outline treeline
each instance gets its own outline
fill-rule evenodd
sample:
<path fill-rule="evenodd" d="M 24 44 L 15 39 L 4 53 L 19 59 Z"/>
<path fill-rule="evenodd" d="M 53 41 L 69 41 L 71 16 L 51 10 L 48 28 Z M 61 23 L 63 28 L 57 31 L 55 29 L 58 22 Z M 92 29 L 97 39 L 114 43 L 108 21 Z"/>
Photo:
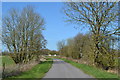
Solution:
<path fill-rule="evenodd" d="M 45 49 L 41 50 L 42 54 L 43 55 L 50 55 L 48 54 L 55 55 L 55 54 L 58 55 L 59 54 L 58 51 L 54 50 Z"/>
<path fill-rule="evenodd" d="M 4 17 L 3 18 L 3 32 L 2 34 L 3 38 L 3 42 L 7 49 L 9 53 L 11 53 L 10 55 L 13 59 L 15 62 L 16 63 L 26 63 L 33 59 L 36 55 L 39 59 L 39 57 L 41 53 L 41 49 L 44 49 L 46 45 L 46 41 L 43 35 L 42 36 L 42 31 L 45 29 L 44 26 L 45 23 L 43 18 L 36 12 L 35 11 L 33 7 L 32 6 L 28 6 L 26 7 L 21 10 L 12 9 L 9 11 L 9 15 L 8 15 Z"/>
<path fill-rule="evenodd" d="M 65 3 L 65 5 L 64 12 L 67 18 L 67 22 L 74 23 L 72 24 L 76 24 L 81 28 L 88 29 L 89 27 L 89 32 L 91 33 L 87 34 L 83 35 L 84 34 L 79 34 L 75 37 L 71 39 L 67 39 L 67 40 L 65 43 L 64 41 L 58 42 L 58 47 L 60 54 L 65 56 L 70 57 L 77 59 L 83 59 L 88 62 L 92 65 L 93 64 L 96 66 L 102 67 L 102 68 L 107 70 L 111 68 L 114 68 L 117 64 L 118 57 L 119 45 L 118 46 L 119 39 L 118 35 L 120 34 L 120 29 L 117 24 L 119 21 L 118 3 L 116 2 L 72 2 L 68 3 Z"/>
<path fill-rule="evenodd" d="M 116 49 L 114 49 L 114 46 L 117 44 L 114 44 L 113 39 L 109 40 L 109 42 L 107 41 L 104 45 L 100 45 L 103 46 L 99 48 L 100 52 L 101 50 L 101 55 L 100 53 L 97 59 L 95 57 L 94 51 L 95 53 L 95 45 L 93 39 L 92 41 L 92 36 L 94 35 L 90 34 L 84 34 L 81 33 L 77 34 L 74 38 L 70 38 L 66 40 L 59 41 L 57 45 L 58 45 L 59 50 L 59 54 L 62 56 L 63 56 L 79 60 L 87 62 L 86 63 L 86 64 L 94 66 L 100 67 L 106 70 L 114 68 L 117 68 L 118 64 L 118 50 Z M 102 47 L 105 47 L 108 53 L 103 52 L 103 48 Z M 97 60 L 97 64 L 96 64 L 94 60 Z"/>

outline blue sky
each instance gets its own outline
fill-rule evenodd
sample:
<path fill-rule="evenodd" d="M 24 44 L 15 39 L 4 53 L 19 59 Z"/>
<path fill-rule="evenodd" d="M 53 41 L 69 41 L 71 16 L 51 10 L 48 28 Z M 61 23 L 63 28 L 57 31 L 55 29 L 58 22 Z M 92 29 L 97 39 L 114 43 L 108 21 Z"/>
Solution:
<path fill-rule="evenodd" d="M 46 30 L 44 31 L 43 32 L 43 36 L 44 34 L 46 41 L 47 39 L 47 48 L 51 50 L 57 50 L 57 45 L 56 45 L 58 41 L 68 39 L 66 38 L 71 38 L 78 34 L 80 32 L 84 33 L 87 31 L 84 29 L 75 29 L 74 26 L 75 26 L 74 24 L 70 24 L 65 22 L 66 18 L 65 20 L 66 17 L 64 13 L 62 11 L 63 3 L 61 2 L 17 2 L 19 3 L 15 2 L 3 2 L 2 5 L 2 15 L 3 17 L 7 15 L 8 15 L 8 11 L 12 8 L 21 9 L 26 6 L 29 5 L 31 5 L 35 7 L 36 12 L 40 14 L 45 20 L 46 24 L 45 25 Z M 80 26 L 82 26 L 81 24 Z M 4 47 L 3 49 L 5 49 Z"/>

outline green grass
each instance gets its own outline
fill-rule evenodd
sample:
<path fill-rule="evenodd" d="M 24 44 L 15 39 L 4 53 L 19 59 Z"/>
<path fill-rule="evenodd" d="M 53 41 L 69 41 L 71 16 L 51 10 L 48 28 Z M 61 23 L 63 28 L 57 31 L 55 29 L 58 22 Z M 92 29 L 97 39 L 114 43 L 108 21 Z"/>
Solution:
<path fill-rule="evenodd" d="M 21 73 L 21 75 L 10 77 L 11 78 L 40 78 L 44 77 L 46 72 L 48 72 L 52 65 L 52 59 L 49 59 L 49 61 L 46 61 L 39 64 L 33 67 L 31 70 Z"/>
<path fill-rule="evenodd" d="M 66 62 L 71 64 L 76 67 L 80 69 L 85 73 L 90 75 L 94 77 L 94 78 L 118 78 L 117 74 L 109 73 L 105 71 L 92 66 L 89 66 L 85 64 L 80 64 L 66 59 L 61 59 L 64 60 Z M 103 80 L 104 79 L 102 79 L 102 80 Z"/>
<path fill-rule="evenodd" d="M 1 57 L 0 58 L 0 65 L 1 67 L 4 62 L 5 64 L 5 66 L 15 65 L 15 63 L 11 57 L 9 56 L 3 56 Z"/>

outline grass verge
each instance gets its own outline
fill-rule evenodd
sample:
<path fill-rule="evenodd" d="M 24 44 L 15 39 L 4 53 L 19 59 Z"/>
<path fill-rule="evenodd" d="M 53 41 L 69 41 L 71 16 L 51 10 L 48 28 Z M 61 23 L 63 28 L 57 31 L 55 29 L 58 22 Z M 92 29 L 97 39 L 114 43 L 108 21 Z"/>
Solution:
<path fill-rule="evenodd" d="M 22 79 L 29 78 L 34 78 L 32 79 L 37 78 L 42 78 L 46 75 L 44 74 L 47 73 L 51 67 L 53 62 L 52 59 L 48 59 L 48 61 L 43 62 L 35 66 L 30 70 L 25 72 L 22 72 L 21 75 L 11 77 L 8 79 L 13 78 L 24 78 Z"/>
<path fill-rule="evenodd" d="M 109 73 L 105 71 L 92 66 L 89 66 L 85 64 L 80 64 L 66 59 L 61 59 L 63 60 L 68 63 L 69 63 L 74 66 L 80 69 L 85 73 L 90 75 L 96 78 L 114 78 L 118 78 L 118 75 L 117 74 Z M 100 79 L 102 80 L 104 79 Z"/>

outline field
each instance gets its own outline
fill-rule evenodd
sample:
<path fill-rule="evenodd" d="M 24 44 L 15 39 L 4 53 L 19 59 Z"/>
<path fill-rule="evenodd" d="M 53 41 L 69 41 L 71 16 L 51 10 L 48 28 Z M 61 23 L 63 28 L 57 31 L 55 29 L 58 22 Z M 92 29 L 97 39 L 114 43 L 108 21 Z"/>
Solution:
<path fill-rule="evenodd" d="M 8 66 L 15 65 L 15 63 L 11 57 L 9 56 L 3 56 L 1 57 L 0 58 L 0 66 L 2 66 L 5 62 L 5 66 Z"/>

